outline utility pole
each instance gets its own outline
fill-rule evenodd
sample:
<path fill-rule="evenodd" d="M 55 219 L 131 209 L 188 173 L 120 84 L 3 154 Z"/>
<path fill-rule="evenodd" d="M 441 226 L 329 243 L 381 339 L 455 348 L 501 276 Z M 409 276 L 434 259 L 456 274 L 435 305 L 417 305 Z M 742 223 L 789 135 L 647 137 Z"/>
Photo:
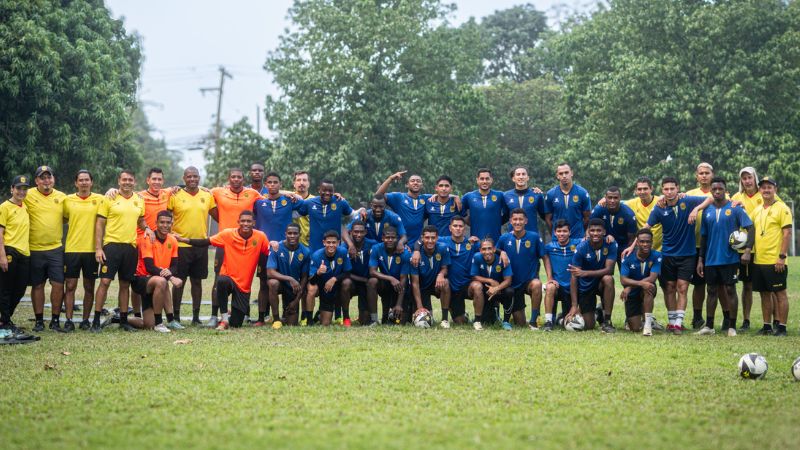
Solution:
<path fill-rule="evenodd" d="M 257 132 L 260 136 L 260 105 L 257 104 L 257 112 L 256 116 L 257 128 Z"/>
<path fill-rule="evenodd" d="M 220 157 L 220 151 L 219 142 L 221 135 L 221 110 L 223 94 L 224 82 L 225 78 L 233 78 L 231 74 L 225 70 L 224 66 L 219 66 L 220 76 L 219 88 L 201 88 L 200 90 L 203 95 L 207 92 L 218 91 L 218 101 L 216 117 L 215 134 L 214 138 L 215 144 L 215 157 Z"/>

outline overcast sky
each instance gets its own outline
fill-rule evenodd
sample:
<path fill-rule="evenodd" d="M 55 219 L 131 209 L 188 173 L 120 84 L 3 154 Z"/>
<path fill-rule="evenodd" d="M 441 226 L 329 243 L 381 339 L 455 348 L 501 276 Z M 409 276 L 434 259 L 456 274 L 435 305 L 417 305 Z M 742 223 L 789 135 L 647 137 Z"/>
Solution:
<path fill-rule="evenodd" d="M 222 113 L 223 123 L 231 124 L 246 115 L 255 127 L 257 106 L 263 106 L 266 95 L 279 93 L 262 67 L 269 51 L 277 47 L 280 35 L 288 24 L 285 16 L 292 0 L 271 0 L 267 1 L 233 0 L 106 0 L 114 18 L 124 17 L 126 29 L 142 35 L 144 59 L 139 97 L 144 103 L 149 120 L 156 129 L 155 135 L 164 137 L 170 148 L 182 149 L 191 148 L 211 128 L 216 112 L 217 92 L 200 93 L 200 88 L 218 88 L 220 76 L 218 68 L 221 64 L 234 78 L 225 80 Z M 460 23 L 471 17 L 479 19 L 498 9 L 503 9 L 526 2 L 522 0 L 458 0 L 456 13 L 451 22 Z M 530 0 L 539 10 L 545 11 L 553 23 L 563 11 L 587 6 L 587 0 Z M 205 163 L 199 150 L 184 152 L 184 163 L 203 167 Z M 261 134 L 267 134 L 265 122 L 261 120 Z"/>

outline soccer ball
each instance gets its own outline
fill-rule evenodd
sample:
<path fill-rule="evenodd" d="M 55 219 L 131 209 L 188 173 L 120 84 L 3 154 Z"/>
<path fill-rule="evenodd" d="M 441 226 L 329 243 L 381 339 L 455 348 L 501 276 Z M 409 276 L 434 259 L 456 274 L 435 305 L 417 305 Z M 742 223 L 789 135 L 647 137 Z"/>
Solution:
<path fill-rule="evenodd" d="M 796 381 L 800 381 L 800 357 L 798 357 L 793 363 L 791 369 L 792 374 Z"/>
<path fill-rule="evenodd" d="M 584 330 L 585 326 L 585 322 L 581 314 L 576 314 L 569 322 L 565 321 L 564 326 L 566 330 L 571 331 L 580 331 Z"/>
<path fill-rule="evenodd" d="M 762 355 L 755 353 L 750 353 L 742 356 L 739 361 L 738 365 L 740 376 L 746 379 L 760 379 L 764 377 L 768 369 L 768 365 L 766 360 Z"/>
<path fill-rule="evenodd" d="M 735 230 L 730 234 L 729 239 L 729 244 L 731 248 L 738 250 L 744 248 L 747 241 L 748 236 L 746 231 L 739 230 Z"/>
<path fill-rule="evenodd" d="M 422 328 L 430 328 L 432 323 L 432 317 L 431 312 L 424 308 L 420 308 L 413 315 L 413 323 L 415 327 Z"/>

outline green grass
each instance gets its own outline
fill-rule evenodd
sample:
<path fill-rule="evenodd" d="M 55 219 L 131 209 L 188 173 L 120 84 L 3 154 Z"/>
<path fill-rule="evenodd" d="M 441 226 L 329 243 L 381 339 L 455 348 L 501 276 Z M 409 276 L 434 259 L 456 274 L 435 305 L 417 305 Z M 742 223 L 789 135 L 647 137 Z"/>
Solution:
<path fill-rule="evenodd" d="M 2 448 L 103 448 L 374 447 L 401 448 L 417 447 L 488 448 L 528 447 L 683 448 L 792 448 L 797 445 L 800 384 L 792 380 L 788 367 L 800 353 L 800 309 L 795 305 L 800 289 L 800 276 L 793 271 L 790 277 L 790 337 L 783 339 L 742 334 L 737 338 L 657 335 L 650 339 L 622 331 L 615 334 L 554 332 L 547 334 L 518 329 L 508 333 L 494 327 L 478 334 L 470 328 L 419 330 L 410 327 L 370 329 L 318 328 L 244 329 L 222 334 L 196 328 L 168 335 L 144 332 L 129 334 L 110 329 L 100 335 L 43 333 L 42 341 L 29 345 L 0 347 L 0 440 Z M 771 367 L 766 379 L 755 382 L 738 379 L 736 366 L 739 356 L 754 351 L 765 355 Z M 624 307 L 617 302 L 614 318 L 622 325 Z M 757 328 L 761 312 L 757 300 L 752 317 Z M 21 305 L 20 318 L 30 317 L 30 304 Z M 662 300 L 657 301 L 659 317 L 665 322 Z M 179 338 L 192 339 L 186 346 L 172 343 Z M 789 267 L 800 267 L 800 258 L 793 258 Z"/>

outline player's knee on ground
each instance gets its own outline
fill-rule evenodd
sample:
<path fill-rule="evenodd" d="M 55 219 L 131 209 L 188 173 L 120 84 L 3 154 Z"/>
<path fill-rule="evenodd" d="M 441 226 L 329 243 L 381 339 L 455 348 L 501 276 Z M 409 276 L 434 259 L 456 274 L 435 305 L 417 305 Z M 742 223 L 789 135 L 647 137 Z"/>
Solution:
<path fill-rule="evenodd" d="M 642 316 L 632 316 L 634 317 L 629 317 L 627 320 L 630 331 L 636 332 L 641 331 L 643 322 L 642 320 Z"/>

